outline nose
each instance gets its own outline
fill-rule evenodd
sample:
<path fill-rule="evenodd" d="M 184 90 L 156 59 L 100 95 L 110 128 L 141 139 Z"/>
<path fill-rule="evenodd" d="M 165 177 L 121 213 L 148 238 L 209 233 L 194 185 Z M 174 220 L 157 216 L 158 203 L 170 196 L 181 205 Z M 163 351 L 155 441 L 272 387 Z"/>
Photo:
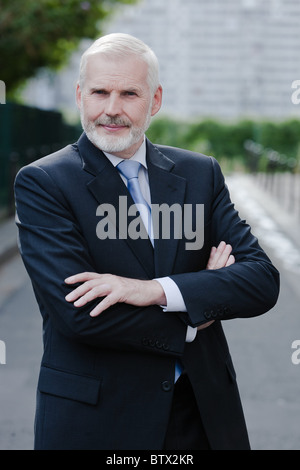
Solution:
<path fill-rule="evenodd" d="M 111 93 L 106 101 L 105 113 L 109 116 L 117 116 L 121 114 L 122 112 L 122 106 L 121 99 L 117 94 Z"/>

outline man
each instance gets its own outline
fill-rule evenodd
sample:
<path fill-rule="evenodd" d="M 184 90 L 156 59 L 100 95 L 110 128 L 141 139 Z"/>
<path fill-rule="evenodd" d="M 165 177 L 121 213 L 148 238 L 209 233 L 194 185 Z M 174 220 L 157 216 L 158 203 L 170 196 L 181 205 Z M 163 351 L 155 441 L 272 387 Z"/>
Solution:
<path fill-rule="evenodd" d="M 178 149 L 153 145 L 144 136 L 151 119 L 160 109 L 162 96 L 156 56 L 144 43 L 128 35 L 112 34 L 99 39 L 83 55 L 76 94 L 84 132 L 79 141 L 22 169 L 16 177 L 15 191 L 21 253 L 31 279 L 43 319 L 44 351 L 38 385 L 35 439 L 35 449 L 250 449 L 233 366 L 220 320 L 261 315 L 276 304 L 279 287 L 278 273 L 232 205 L 221 171 L 213 158 Z M 153 209 L 180 208 L 174 215 L 174 223 L 168 233 Z M 126 173 L 123 162 L 139 169 L 134 178 Z"/>

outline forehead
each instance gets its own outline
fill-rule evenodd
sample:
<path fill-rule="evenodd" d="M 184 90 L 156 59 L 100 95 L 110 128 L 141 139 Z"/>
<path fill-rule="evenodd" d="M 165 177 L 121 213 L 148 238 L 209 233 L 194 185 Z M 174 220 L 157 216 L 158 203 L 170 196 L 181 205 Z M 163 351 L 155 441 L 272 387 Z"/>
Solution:
<path fill-rule="evenodd" d="M 124 57 L 108 57 L 105 55 L 98 52 L 87 57 L 85 76 L 85 80 L 89 86 L 99 85 L 103 84 L 120 87 L 129 86 L 148 87 L 147 79 L 148 77 L 148 66 L 145 61 L 138 57 L 131 55 Z"/>

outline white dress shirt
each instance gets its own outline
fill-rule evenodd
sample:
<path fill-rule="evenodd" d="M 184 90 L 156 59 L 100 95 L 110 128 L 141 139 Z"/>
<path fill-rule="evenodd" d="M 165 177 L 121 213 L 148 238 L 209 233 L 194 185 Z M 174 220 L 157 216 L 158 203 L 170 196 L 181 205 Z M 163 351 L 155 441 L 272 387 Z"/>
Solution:
<path fill-rule="evenodd" d="M 186 307 L 181 293 L 176 283 L 170 277 L 164 277 L 154 279 L 159 282 L 164 290 L 167 301 L 167 305 L 162 307 L 165 312 L 174 312 L 178 311 L 182 312 L 186 312 Z M 146 158 L 146 143 L 144 139 L 142 144 L 135 154 L 130 159 L 140 162 L 141 166 L 138 177 L 142 194 L 151 208 L 151 198 L 148 174 Z M 187 328 L 186 342 L 192 342 L 195 338 L 197 333 L 197 329 L 189 326 Z M 106 156 L 111 162 L 116 167 L 123 159 L 111 154 L 104 152 Z M 120 176 L 127 187 L 127 179 L 120 174 Z"/>

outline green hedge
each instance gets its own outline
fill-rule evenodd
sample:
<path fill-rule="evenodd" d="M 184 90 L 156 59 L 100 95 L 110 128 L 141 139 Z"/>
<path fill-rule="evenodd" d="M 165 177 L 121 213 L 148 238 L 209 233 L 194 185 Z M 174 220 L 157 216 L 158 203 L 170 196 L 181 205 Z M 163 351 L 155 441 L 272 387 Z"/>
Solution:
<path fill-rule="evenodd" d="M 150 140 L 156 143 L 180 147 L 214 156 L 217 160 L 238 161 L 249 170 L 262 169 L 266 170 L 270 167 L 268 163 L 271 150 L 280 153 L 280 161 L 290 161 L 294 158 L 299 166 L 300 146 L 300 120 L 295 119 L 278 123 L 263 121 L 244 120 L 234 123 L 225 123 L 220 121 L 206 120 L 195 122 L 176 121 L 169 118 L 155 118 L 152 123 L 147 133 Z M 262 151 L 258 154 L 246 150 L 245 144 L 248 140 L 260 145 Z M 283 164 L 277 168 L 285 169 Z"/>

